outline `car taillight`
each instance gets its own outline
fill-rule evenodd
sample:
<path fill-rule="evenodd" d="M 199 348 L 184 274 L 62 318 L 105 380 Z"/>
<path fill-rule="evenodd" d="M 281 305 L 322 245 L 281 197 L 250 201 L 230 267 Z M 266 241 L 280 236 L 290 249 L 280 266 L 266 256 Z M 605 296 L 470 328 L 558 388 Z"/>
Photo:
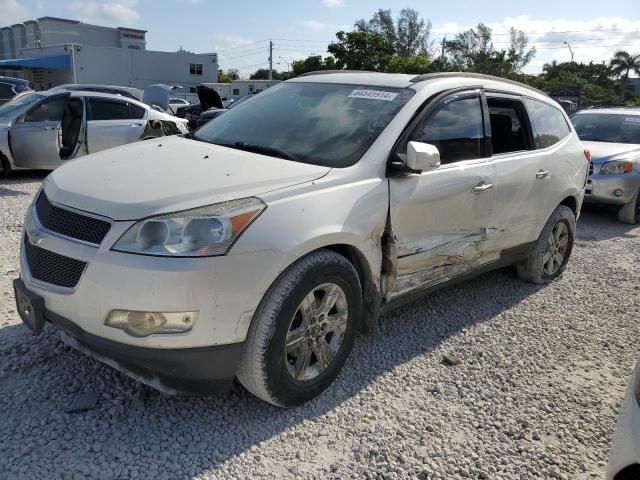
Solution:
<path fill-rule="evenodd" d="M 584 149 L 584 153 L 585 157 L 589 163 L 590 161 L 591 163 L 591 154 L 589 150 L 588 149 Z"/>

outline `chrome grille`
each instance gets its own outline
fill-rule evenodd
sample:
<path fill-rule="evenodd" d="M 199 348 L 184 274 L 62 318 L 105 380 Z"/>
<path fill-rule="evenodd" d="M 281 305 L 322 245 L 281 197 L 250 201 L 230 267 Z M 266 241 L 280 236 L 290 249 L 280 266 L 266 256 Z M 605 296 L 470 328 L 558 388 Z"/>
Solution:
<path fill-rule="evenodd" d="M 25 235 L 24 243 L 26 260 L 32 277 L 37 280 L 47 283 L 68 288 L 72 288 L 76 286 L 85 268 L 87 263 L 61 255 L 31 244 Z"/>
<path fill-rule="evenodd" d="M 43 191 L 39 196 L 36 202 L 36 212 L 38 220 L 45 228 L 53 232 L 75 239 L 97 245 L 101 243 L 111 226 L 109 222 L 79 214 L 75 212 L 58 207 L 51 204 Z"/>

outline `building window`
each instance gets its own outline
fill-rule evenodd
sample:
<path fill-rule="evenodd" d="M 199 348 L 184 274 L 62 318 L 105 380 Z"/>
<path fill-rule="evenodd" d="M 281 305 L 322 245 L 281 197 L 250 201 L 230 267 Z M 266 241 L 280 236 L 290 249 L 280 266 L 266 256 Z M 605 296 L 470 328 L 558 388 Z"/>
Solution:
<path fill-rule="evenodd" d="M 240 93 L 238 88 L 234 88 L 232 92 L 232 96 L 233 95 L 235 96 L 240 94 Z"/>
<path fill-rule="evenodd" d="M 189 66 L 191 75 L 202 75 L 202 69 L 203 65 L 201 64 L 196 64 L 190 63 Z"/>
<path fill-rule="evenodd" d="M 196 88 L 194 87 L 190 87 L 189 90 L 190 93 L 196 93 Z"/>

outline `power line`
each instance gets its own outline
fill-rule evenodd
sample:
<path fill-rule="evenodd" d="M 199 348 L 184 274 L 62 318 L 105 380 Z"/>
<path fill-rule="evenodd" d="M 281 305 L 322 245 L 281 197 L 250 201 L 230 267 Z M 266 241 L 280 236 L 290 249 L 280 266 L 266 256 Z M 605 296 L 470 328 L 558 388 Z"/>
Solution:
<path fill-rule="evenodd" d="M 218 49 L 217 48 L 217 52 L 224 51 L 234 50 L 239 49 L 244 49 L 250 46 L 265 42 L 269 42 L 266 38 L 265 40 L 261 40 L 247 44 L 234 47 L 229 47 Z"/>

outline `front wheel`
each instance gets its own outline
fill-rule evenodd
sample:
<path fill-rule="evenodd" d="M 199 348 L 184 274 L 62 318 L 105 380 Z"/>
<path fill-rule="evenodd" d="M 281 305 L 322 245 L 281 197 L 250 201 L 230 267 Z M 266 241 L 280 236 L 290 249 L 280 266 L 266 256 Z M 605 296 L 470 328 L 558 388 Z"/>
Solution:
<path fill-rule="evenodd" d="M 277 406 L 289 407 L 303 403 L 318 395 L 332 383 L 344 364 L 351 350 L 361 311 L 362 298 L 359 278 L 353 266 L 345 257 L 328 250 L 318 250 L 301 259 L 280 276 L 264 297 L 254 316 L 247 337 L 237 376 L 245 388 L 258 397 Z"/>
<path fill-rule="evenodd" d="M 538 284 L 548 283 L 561 275 L 567 264 L 571 254 L 574 242 L 576 220 L 573 211 L 565 205 L 560 205 L 554 211 L 545 225 L 532 251 L 527 259 L 517 264 L 518 276 L 523 280 Z"/>

